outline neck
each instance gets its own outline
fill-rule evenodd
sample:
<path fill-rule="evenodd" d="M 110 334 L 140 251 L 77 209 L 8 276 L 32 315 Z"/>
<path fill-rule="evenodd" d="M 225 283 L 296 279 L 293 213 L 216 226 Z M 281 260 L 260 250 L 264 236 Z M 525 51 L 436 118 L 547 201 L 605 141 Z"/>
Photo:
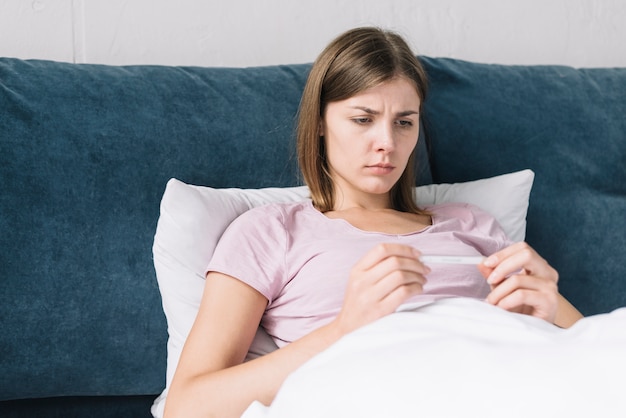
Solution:
<path fill-rule="evenodd" d="M 389 194 L 360 196 L 359 198 L 347 198 L 349 197 L 341 194 L 336 195 L 334 201 L 334 206 L 333 211 L 342 211 L 352 209 L 361 209 L 373 211 L 378 211 L 390 209 L 392 208 L 391 202 Z"/>

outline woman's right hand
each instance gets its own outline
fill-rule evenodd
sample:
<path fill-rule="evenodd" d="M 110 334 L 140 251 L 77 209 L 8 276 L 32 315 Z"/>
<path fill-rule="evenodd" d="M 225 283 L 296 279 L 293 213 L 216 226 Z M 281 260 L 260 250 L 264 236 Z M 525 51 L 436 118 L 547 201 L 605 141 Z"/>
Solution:
<path fill-rule="evenodd" d="M 348 333 L 391 313 L 409 298 L 421 293 L 430 269 L 419 260 L 420 252 L 408 245 L 387 243 L 377 245 L 353 266 L 347 287 L 343 306 L 335 321 L 342 334 Z"/>

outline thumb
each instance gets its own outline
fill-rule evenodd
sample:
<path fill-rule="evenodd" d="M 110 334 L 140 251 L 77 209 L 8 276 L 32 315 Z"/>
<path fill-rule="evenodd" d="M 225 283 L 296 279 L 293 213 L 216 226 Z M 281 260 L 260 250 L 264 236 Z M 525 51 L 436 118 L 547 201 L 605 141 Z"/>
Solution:
<path fill-rule="evenodd" d="M 485 279 L 489 276 L 494 269 L 495 268 L 488 267 L 483 264 L 484 263 L 479 263 L 478 265 L 477 263 L 477 268 L 481 274 L 482 274 Z"/>

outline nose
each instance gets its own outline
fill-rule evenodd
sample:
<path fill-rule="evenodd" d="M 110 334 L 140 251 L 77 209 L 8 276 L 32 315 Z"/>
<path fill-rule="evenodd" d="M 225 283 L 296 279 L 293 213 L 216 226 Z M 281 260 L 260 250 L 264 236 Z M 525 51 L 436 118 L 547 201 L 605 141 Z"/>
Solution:
<path fill-rule="evenodd" d="M 396 143 L 394 134 L 393 125 L 384 123 L 386 124 L 380 124 L 379 129 L 377 129 L 375 143 L 375 149 L 380 152 L 384 152 L 387 153 L 392 152 L 395 148 L 395 143 Z"/>

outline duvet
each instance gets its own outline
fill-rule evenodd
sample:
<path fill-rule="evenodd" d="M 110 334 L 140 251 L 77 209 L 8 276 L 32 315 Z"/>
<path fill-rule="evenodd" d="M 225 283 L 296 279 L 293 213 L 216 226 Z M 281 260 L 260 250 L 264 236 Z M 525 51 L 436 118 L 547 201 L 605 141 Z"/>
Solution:
<path fill-rule="evenodd" d="M 268 407 L 255 401 L 244 413 L 243 418 L 347 417 L 626 417 L 626 308 L 585 318 L 568 330 L 561 329 L 536 318 L 507 312 L 478 300 L 451 298 L 423 305 L 406 305 L 393 314 L 351 333 L 295 371 L 284 383 L 272 404 Z"/>

